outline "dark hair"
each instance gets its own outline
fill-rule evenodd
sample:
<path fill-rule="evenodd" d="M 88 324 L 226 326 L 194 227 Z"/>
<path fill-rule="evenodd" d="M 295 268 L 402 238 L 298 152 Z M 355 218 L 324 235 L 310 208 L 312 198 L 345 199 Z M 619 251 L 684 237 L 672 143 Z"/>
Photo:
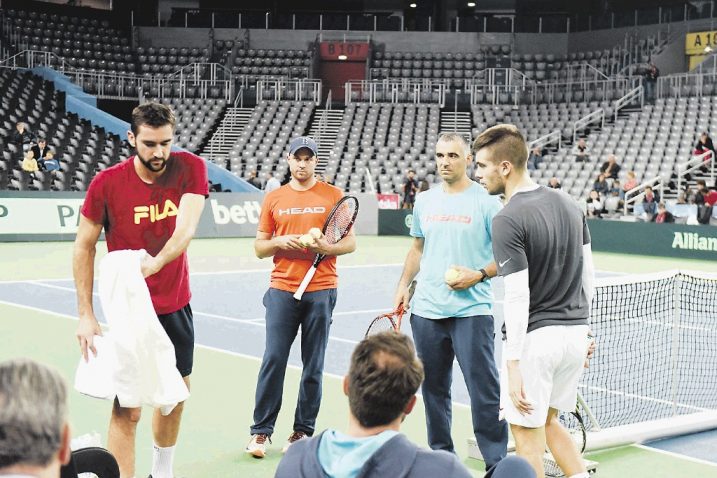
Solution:
<path fill-rule="evenodd" d="M 359 343 L 352 355 L 348 378 L 349 382 L 349 405 L 352 413 L 363 427 L 367 428 L 389 424 L 402 414 L 407 404 L 417 391 L 424 377 L 423 365 L 417 357 L 412 341 L 405 335 L 393 332 L 387 332 L 370 336 Z"/>
<path fill-rule="evenodd" d="M 484 130 L 475 140 L 472 147 L 474 155 L 484 148 L 492 148 L 491 161 L 497 163 L 506 159 L 517 168 L 522 169 L 526 167 L 528 155 L 527 145 L 523 136 L 515 125 L 505 124 L 500 124 Z"/>
<path fill-rule="evenodd" d="M 174 130 L 176 122 L 176 118 L 171 108 L 164 104 L 153 102 L 149 102 L 135 107 L 132 112 L 131 131 L 136 135 L 141 125 L 146 125 L 152 128 L 158 128 L 170 124 Z"/>

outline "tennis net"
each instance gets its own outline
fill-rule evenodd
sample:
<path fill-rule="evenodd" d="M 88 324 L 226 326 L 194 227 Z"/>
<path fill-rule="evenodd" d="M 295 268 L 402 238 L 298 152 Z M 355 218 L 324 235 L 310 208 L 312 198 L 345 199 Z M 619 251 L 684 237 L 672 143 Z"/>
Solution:
<path fill-rule="evenodd" d="M 616 433 L 604 433 L 599 437 L 588 438 L 588 448 L 598 448 L 693 431 L 717 426 L 717 374 L 714 369 L 717 359 L 717 274 L 679 271 L 669 271 L 661 273 L 627 276 L 598 280 L 592 306 L 590 323 L 599 347 L 582 378 L 579 389 L 590 410 L 590 420 L 585 420 L 589 431 L 614 429 Z"/>

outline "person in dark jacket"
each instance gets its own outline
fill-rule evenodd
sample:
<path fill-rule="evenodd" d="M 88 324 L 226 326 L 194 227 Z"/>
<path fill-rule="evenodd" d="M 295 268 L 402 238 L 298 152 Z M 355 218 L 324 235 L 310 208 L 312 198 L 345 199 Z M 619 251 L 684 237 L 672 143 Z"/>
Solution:
<path fill-rule="evenodd" d="M 419 477 L 466 478 L 472 476 L 453 453 L 423 449 L 412 443 L 399 432 L 402 422 L 412 410 L 416 402 L 416 393 L 424 377 L 423 367 L 409 338 L 402 334 L 388 332 L 370 336 L 359 343 L 352 355 L 349 372 L 343 382 L 344 393 L 348 396 L 350 413 L 347 433 L 329 429 L 317 436 L 300 440 L 291 445 L 277 468 L 275 478 L 319 477 L 354 476 L 358 478 L 387 477 Z"/>
<path fill-rule="evenodd" d="M 674 215 L 667 210 L 665 205 L 663 202 L 659 202 L 657 209 L 657 213 L 651 218 L 651 222 L 660 223 L 674 223 L 675 221 Z"/>
<path fill-rule="evenodd" d="M 23 151 L 26 151 L 30 149 L 34 140 L 34 136 L 24 123 L 18 122 L 16 125 L 16 130 L 12 132 L 10 137 L 9 142 L 16 144 L 18 147 L 22 147 Z"/>

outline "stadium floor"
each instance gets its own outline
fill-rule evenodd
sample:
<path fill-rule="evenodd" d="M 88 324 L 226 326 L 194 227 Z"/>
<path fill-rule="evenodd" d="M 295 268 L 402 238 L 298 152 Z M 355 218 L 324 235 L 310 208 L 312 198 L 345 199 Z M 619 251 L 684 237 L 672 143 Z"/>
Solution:
<path fill-rule="evenodd" d="M 194 308 L 198 344 L 193 381 L 193 395 L 188 403 L 175 467 L 181 476 L 271 476 L 280 458 L 280 449 L 289 433 L 300 372 L 298 350 L 293 350 L 284 392 L 287 399 L 277 425 L 274 445 L 265 461 L 254 460 L 242 453 L 251 419 L 255 382 L 264 341 L 262 295 L 268 282 L 269 260 L 260 261 L 254 257 L 251 239 L 194 240 L 190 252 Z M 24 355 L 55 365 L 71 381 L 78 357 L 72 319 L 76 317 L 75 295 L 71 277 L 71 243 L 0 243 L 0 359 Z M 326 362 L 324 399 L 316 428 L 346 427 L 347 405 L 340 388 L 340 377 L 345 373 L 353 344 L 361 337 L 370 318 L 390 306 L 393 291 L 410 239 L 397 237 L 360 237 L 358 252 L 340 259 L 340 292 Z M 694 451 L 717 448 L 715 432 L 658 442 L 653 446 L 633 446 L 591 454 L 591 458 L 599 462 L 598 475 L 607 477 L 714 476 L 717 464 L 709 461 L 711 455 Z M 97 431 L 105 435 L 110 405 L 72 393 L 71 398 L 71 419 L 76 435 Z M 471 433 L 467 398 L 458 367 L 454 368 L 454 438 L 459 455 L 478 477 L 483 463 L 466 458 L 465 440 Z M 649 272 L 678 267 L 676 260 L 596 253 L 596 268 L 614 273 Z M 138 434 L 138 477 L 148 474 L 151 444 L 148 419 L 144 419 Z M 424 407 L 418 407 L 405 423 L 403 431 L 418 443 L 425 444 Z M 679 268 L 714 271 L 714 263 L 679 260 Z M 98 246 L 98 261 L 105 254 L 104 244 Z M 499 303 L 494 313 L 501 315 Z"/>

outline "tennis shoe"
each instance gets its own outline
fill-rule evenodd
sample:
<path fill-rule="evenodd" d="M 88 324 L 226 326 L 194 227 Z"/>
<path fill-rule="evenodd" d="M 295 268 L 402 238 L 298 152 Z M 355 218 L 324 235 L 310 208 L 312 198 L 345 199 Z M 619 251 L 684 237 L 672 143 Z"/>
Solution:
<path fill-rule="evenodd" d="M 266 453 L 266 446 L 267 440 L 270 444 L 271 442 L 269 435 L 265 434 L 253 434 L 250 441 L 247 445 L 245 451 L 250 454 L 254 457 L 260 459 L 265 457 Z"/>
<path fill-rule="evenodd" d="M 308 436 L 307 434 L 301 431 L 294 431 L 289 437 L 286 444 L 282 450 L 282 453 L 286 453 L 290 446 L 294 443 L 298 441 L 309 437 Z"/>

